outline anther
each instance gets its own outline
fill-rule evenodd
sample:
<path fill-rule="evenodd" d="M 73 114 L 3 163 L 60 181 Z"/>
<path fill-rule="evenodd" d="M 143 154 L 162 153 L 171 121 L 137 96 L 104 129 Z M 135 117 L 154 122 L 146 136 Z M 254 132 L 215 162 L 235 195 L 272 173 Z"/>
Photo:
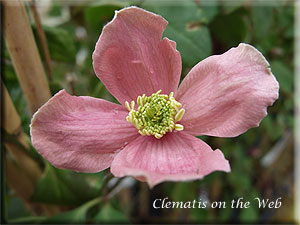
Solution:
<path fill-rule="evenodd" d="M 182 108 L 183 109 L 180 109 L 177 113 L 175 117 L 175 122 L 177 122 L 181 120 L 185 112 L 186 111 Z"/>
<path fill-rule="evenodd" d="M 146 96 L 144 93 L 142 96 L 138 96 L 136 100 L 137 104 L 137 108 L 135 111 L 135 103 L 133 100 L 130 105 L 126 100 L 125 105 L 128 110 L 129 110 L 129 114 L 126 118 L 127 121 L 132 123 L 138 130 L 139 133 L 144 136 L 145 135 L 149 136 L 152 135 L 158 139 L 163 137 L 167 132 L 172 132 L 175 128 L 175 130 L 180 131 L 184 129 L 183 125 L 175 123 L 181 120 L 184 114 L 185 110 L 181 109 L 181 104 L 175 100 L 173 91 L 169 95 L 161 94 L 162 90 L 160 90 L 150 96 Z"/>
<path fill-rule="evenodd" d="M 127 100 L 125 103 L 125 105 L 128 110 L 128 111 L 132 111 L 131 110 L 130 106 Z"/>
<path fill-rule="evenodd" d="M 134 109 L 135 103 L 133 100 L 131 103 L 131 108 Z"/>
<path fill-rule="evenodd" d="M 182 131 L 184 128 L 184 126 L 180 124 L 175 124 L 175 130 L 180 131 Z"/>

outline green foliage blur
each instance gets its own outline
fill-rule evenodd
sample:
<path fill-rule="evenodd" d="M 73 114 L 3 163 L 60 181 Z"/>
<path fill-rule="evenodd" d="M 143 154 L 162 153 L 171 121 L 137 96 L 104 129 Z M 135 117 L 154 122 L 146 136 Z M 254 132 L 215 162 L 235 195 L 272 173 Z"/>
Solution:
<path fill-rule="evenodd" d="M 293 169 L 294 81 L 294 7 L 291 3 L 269 4 L 264 1 L 253 3 L 249 1 L 222 2 L 216 1 L 166 1 L 145 0 L 127 1 L 115 0 L 78 3 L 53 1 L 48 5 L 39 4 L 44 30 L 46 35 L 51 56 L 54 79 L 50 83 L 52 95 L 63 88 L 73 95 L 87 95 L 117 102 L 95 75 L 92 66 L 92 53 L 103 26 L 113 18 L 114 11 L 130 5 L 135 5 L 163 16 L 170 23 L 163 35 L 177 42 L 177 48 L 181 53 L 183 65 L 182 79 L 197 62 L 213 54 L 221 54 L 242 42 L 249 43 L 261 51 L 270 63 L 272 71 L 280 84 L 280 96 L 273 106 L 268 108 L 268 116 L 263 120 L 258 128 L 253 128 L 244 134 L 234 138 L 198 137 L 204 140 L 214 149 L 220 148 L 231 164 L 231 173 L 214 172 L 203 179 L 191 182 L 165 182 L 150 190 L 145 183 L 126 178 L 120 181 L 116 178 L 107 183 L 108 170 L 95 174 L 86 174 L 53 168 L 46 160 L 39 158 L 44 170 L 43 176 L 37 185 L 31 200 L 33 202 L 59 205 L 64 208 L 63 212 L 52 217 L 34 215 L 13 191 L 5 183 L 5 218 L 10 223 L 139 223 L 143 222 L 156 223 L 170 222 L 207 223 L 246 223 L 291 222 L 293 218 Z M 4 47 L 4 59 L 5 67 L 3 71 L 5 84 L 21 117 L 23 130 L 29 135 L 30 114 L 7 51 Z M 172 201 L 224 201 L 229 205 L 225 208 L 183 209 L 154 209 L 152 205 L 155 199 L 167 197 Z M 282 197 L 282 206 L 278 209 L 260 209 L 254 199 L 256 197 L 273 200 Z M 252 207 L 245 209 L 233 209 L 229 207 L 231 200 L 241 198 L 245 201 L 250 201 Z M 111 198 L 101 198 L 105 193 L 106 186 L 115 188 Z M 36 28 L 32 19 L 32 28 L 40 50 L 40 44 L 36 34 Z M 33 150 L 34 154 L 39 155 Z"/>

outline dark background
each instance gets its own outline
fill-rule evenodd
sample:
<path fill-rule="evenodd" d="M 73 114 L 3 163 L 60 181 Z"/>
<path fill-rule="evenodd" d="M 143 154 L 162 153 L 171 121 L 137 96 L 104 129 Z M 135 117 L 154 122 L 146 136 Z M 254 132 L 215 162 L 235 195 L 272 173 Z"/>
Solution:
<path fill-rule="evenodd" d="M 177 48 L 181 53 L 183 65 L 182 79 L 198 61 L 214 54 L 221 54 L 242 42 L 249 43 L 261 51 L 271 65 L 272 72 L 280 83 L 280 96 L 273 106 L 268 108 L 268 116 L 263 120 L 258 128 L 253 128 L 236 138 L 199 137 L 215 149 L 220 147 L 231 166 L 232 173 L 214 172 L 203 179 L 191 182 L 167 182 L 157 185 L 151 191 L 146 184 L 130 178 L 123 179 L 111 178 L 108 170 L 95 174 L 83 174 L 54 168 L 37 154 L 34 149 L 30 148 L 31 156 L 43 171 L 43 175 L 35 186 L 30 199 L 24 200 L 7 184 L 5 176 L 15 176 L 4 171 L 3 183 L 4 199 L 3 216 L 6 222 L 18 223 L 63 223 L 67 222 L 76 223 L 136 223 L 140 222 L 157 223 L 174 223 L 178 222 L 199 223 L 256 223 L 273 222 L 282 223 L 293 222 L 294 199 L 293 166 L 294 86 L 294 7 L 292 1 L 256 1 L 252 3 L 248 1 L 152 1 L 103 1 L 92 2 L 66 1 L 53 1 L 36 4 L 40 14 L 49 47 L 54 79 L 49 82 L 52 95 L 63 88 L 73 95 L 86 95 L 116 101 L 94 74 L 91 56 L 103 26 L 113 18 L 114 11 L 129 5 L 135 5 L 161 15 L 168 20 L 169 24 L 163 35 L 177 42 Z M 3 81 L 21 118 L 23 131 L 29 136 L 30 114 L 7 50 L 4 45 L 3 52 L 4 58 Z M 225 201 L 228 207 L 221 209 L 152 209 L 154 199 L 166 197 L 171 201 L 188 201 L 199 200 L 211 202 L 216 201 Z M 260 210 L 255 197 L 274 201 L 281 196 L 282 206 L 277 209 L 266 208 Z M 249 201 L 251 205 L 248 209 L 230 209 L 230 201 L 242 197 L 244 201 Z M 30 7 L 26 4 L 38 46 L 42 56 L 42 50 Z M 3 142 L 14 142 L 14 137 L 3 135 Z M 50 205 L 57 210 L 49 211 L 43 210 L 44 205 Z M 2 142 L 5 161 L 9 155 Z"/>

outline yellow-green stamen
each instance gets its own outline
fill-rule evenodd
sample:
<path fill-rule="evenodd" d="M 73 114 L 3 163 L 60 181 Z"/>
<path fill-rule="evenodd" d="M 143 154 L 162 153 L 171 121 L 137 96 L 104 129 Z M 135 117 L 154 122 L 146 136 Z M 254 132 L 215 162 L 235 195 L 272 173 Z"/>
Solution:
<path fill-rule="evenodd" d="M 161 94 L 161 90 L 158 91 L 150 96 L 143 95 L 137 97 L 137 110 L 135 110 L 135 103 L 133 100 L 130 105 L 126 100 L 125 105 L 128 110 L 129 110 L 129 114 L 126 118 L 126 120 L 134 125 L 138 130 L 141 135 L 154 135 L 158 139 L 168 132 L 172 132 L 174 129 L 178 131 L 182 131 L 185 127 L 183 125 L 176 123 L 181 120 L 183 116 L 185 111 L 182 106 L 173 96 L 173 91 L 169 95 Z"/>

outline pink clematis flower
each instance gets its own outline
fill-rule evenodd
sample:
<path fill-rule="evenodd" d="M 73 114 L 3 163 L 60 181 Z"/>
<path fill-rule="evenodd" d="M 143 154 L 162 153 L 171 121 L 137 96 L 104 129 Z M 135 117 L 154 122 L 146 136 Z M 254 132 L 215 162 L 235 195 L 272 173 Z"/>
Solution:
<path fill-rule="evenodd" d="M 31 125 L 32 142 L 37 151 L 56 167 L 89 173 L 98 172 L 110 167 L 112 174 L 118 177 L 131 176 L 147 181 L 151 187 L 163 181 L 178 181 L 199 179 L 214 171 L 230 171 L 230 165 L 220 150 L 215 150 L 193 135 L 207 135 L 223 137 L 235 137 L 258 125 L 267 114 L 267 109 L 278 97 L 279 85 L 271 71 L 265 58 L 257 49 L 247 44 L 242 44 L 220 55 L 211 56 L 197 64 L 188 74 L 178 88 L 181 72 L 181 55 L 176 49 L 176 43 L 166 38 L 161 39 L 168 22 L 160 16 L 136 7 L 130 7 L 117 11 L 112 21 L 104 27 L 93 54 L 93 64 L 96 74 L 110 92 L 122 105 L 115 104 L 101 99 L 71 96 L 64 90 L 60 91 L 34 114 Z"/>

